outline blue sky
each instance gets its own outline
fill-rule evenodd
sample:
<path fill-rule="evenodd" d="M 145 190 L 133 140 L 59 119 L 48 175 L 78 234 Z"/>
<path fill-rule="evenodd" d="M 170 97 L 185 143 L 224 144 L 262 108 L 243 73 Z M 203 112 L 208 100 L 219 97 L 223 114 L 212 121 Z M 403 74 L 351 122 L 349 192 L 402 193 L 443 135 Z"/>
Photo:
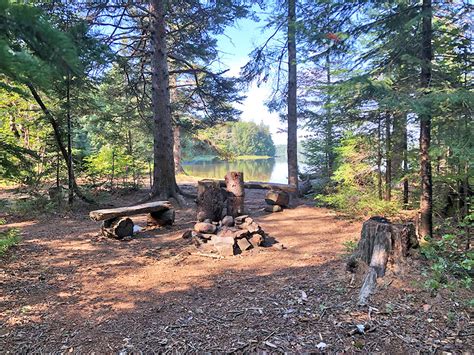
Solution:
<path fill-rule="evenodd" d="M 257 22 L 247 19 L 242 19 L 237 22 L 235 26 L 227 28 L 224 35 L 218 36 L 218 47 L 221 52 L 221 58 L 222 64 L 220 69 L 229 69 L 228 75 L 238 76 L 241 67 L 247 63 L 249 59 L 248 55 L 256 45 L 262 44 L 266 39 L 269 33 L 262 33 L 263 21 Z M 271 81 L 257 87 L 256 83 L 251 84 L 246 94 L 247 98 L 242 103 L 235 106 L 242 111 L 241 119 L 245 121 L 253 121 L 257 123 L 263 122 L 270 127 L 275 144 L 286 144 L 286 133 L 279 133 L 279 129 L 285 129 L 286 124 L 279 121 L 278 113 L 270 113 L 265 105 L 271 93 Z"/>

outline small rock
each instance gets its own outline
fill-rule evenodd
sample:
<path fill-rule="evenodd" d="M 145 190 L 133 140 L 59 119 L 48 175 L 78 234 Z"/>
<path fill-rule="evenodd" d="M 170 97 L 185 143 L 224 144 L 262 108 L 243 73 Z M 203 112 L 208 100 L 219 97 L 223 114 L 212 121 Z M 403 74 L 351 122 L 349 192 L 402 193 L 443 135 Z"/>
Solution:
<path fill-rule="evenodd" d="M 276 243 L 272 245 L 272 247 L 278 250 L 282 250 L 287 248 L 281 243 Z"/>
<path fill-rule="evenodd" d="M 249 234 L 248 230 L 244 229 L 239 229 L 241 230 L 234 231 L 233 234 L 234 239 L 239 239 L 247 237 Z"/>
<path fill-rule="evenodd" d="M 233 239 L 235 231 L 229 228 L 229 227 L 225 227 L 218 231 L 217 235 L 220 237 L 232 237 Z"/>
<path fill-rule="evenodd" d="M 226 216 L 222 219 L 221 224 L 224 226 L 230 227 L 234 225 L 234 220 L 232 216 Z"/>
<path fill-rule="evenodd" d="M 208 233 L 212 234 L 216 232 L 217 227 L 214 225 L 210 223 L 204 222 L 199 222 L 195 224 L 194 229 L 196 231 L 202 233 Z"/>
<path fill-rule="evenodd" d="M 265 197 L 265 200 L 267 204 L 272 205 L 288 206 L 289 204 L 289 200 L 290 198 L 288 193 L 284 191 L 276 190 L 271 190 L 269 191 L 268 191 Z"/>
<path fill-rule="evenodd" d="M 247 224 L 247 220 L 245 223 L 246 225 L 246 229 L 251 233 L 259 232 L 261 229 L 259 225 L 255 222 L 252 221 L 250 224 Z"/>
<path fill-rule="evenodd" d="M 317 344 L 316 347 L 320 350 L 322 350 L 326 348 L 327 346 L 327 344 L 323 342 L 321 342 Z"/>
<path fill-rule="evenodd" d="M 203 221 L 205 223 L 212 223 L 212 220 L 208 218 Z"/>
<path fill-rule="evenodd" d="M 252 245 L 246 238 L 242 238 L 237 240 L 237 244 L 242 251 L 244 251 L 249 249 L 253 246 Z"/>
<path fill-rule="evenodd" d="M 269 205 L 264 208 L 264 210 L 267 212 L 272 212 L 270 213 L 279 212 L 283 211 L 283 208 L 279 205 Z"/>
<path fill-rule="evenodd" d="M 264 240 L 262 236 L 259 234 L 254 234 L 247 240 L 255 247 L 262 245 Z"/>
<path fill-rule="evenodd" d="M 234 254 L 234 238 L 232 237 L 225 237 L 213 236 L 211 240 L 215 248 L 221 256 L 233 256 Z"/>

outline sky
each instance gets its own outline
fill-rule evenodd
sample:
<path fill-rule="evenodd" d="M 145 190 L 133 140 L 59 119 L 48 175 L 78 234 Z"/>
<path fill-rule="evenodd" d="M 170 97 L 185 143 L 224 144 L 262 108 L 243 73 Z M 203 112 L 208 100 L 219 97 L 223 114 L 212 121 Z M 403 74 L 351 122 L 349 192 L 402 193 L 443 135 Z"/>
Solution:
<path fill-rule="evenodd" d="M 227 75 L 234 76 L 238 76 L 241 68 L 249 61 L 249 54 L 257 45 L 262 44 L 266 39 L 269 33 L 262 33 L 263 21 L 257 22 L 247 19 L 242 19 L 237 22 L 235 26 L 227 28 L 224 34 L 218 37 L 218 47 L 221 52 L 222 69 L 229 69 Z M 279 131 L 286 129 L 286 123 L 280 122 L 278 113 L 274 112 L 270 113 L 265 103 L 269 98 L 271 94 L 271 82 L 261 84 L 259 88 L 256 83 L 252 83 L 245 95 L 248 97 L 240 104 L 236 104 L 235 107 L 242 111 L 241 118 L 244 121 L 252 121 L 258 123 L 263 122 L 269 126 L 275 144 L 286 144 L 287 136 L 285 132 Z"/>

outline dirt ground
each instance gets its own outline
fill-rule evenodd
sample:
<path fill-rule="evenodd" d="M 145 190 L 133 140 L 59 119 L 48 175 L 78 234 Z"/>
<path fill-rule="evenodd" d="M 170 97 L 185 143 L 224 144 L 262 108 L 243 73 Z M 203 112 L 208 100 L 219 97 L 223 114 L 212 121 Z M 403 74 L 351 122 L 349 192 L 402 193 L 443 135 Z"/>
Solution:
<path fill-rule="evenodd" d="M 345 272 L 344 242 L 358 239 L 362 223 L 341 218 L 331 210 L 313 207 L 310 201 L 295 201 L 294 206 L 280 213 L 268 214 L 262 211 L 264 191 L 247 190 L 246 204 L 252 217 L 278 242 L 276 247 L 262 248 L 224 259 L 214 259 L 195 255 L 197 250 L 189 241 L 181 237 L 184 229 L 192 227 L 195 215 L 194 202 L 189 200 L 184 208 L 177 210 L 177 220 L 173 227 L 140 232 L 131 241 L 119 241 L 99 237 L 99 223 L 89 220 L 87 209 L 24 220 L 9 216 L 3 228 L 16 227 L 21 229 L 23 240 L 0 261 L 0 353 L 55 352 L 74 353 L 231 352 L 321 352 L 468 353 L 474 348 L 474 327 L 465 304 L 457 298 L 459 294 L 446 290 L 433 296 L 423 289 L 422 262 L 415 258 L 411 271 L 404 275 L 387 275 L 381 282 L 369 308 L 355 305 L 362 277 Z M 115 205 L 126 204 L 139 199 L 141 194 L 115 196 Z M 146 216 L 133 218 L 137 225 L 145 226 Z M 357 325 L 364 325 L 364 334 L 357 333 Z"/>

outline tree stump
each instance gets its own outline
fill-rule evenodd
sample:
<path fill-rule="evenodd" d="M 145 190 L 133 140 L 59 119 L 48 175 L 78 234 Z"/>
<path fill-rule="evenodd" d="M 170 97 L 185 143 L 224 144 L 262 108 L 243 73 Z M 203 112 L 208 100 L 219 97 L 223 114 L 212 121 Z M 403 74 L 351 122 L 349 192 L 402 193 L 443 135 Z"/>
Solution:
<path fill-rule="evenodd" d="M 222 216 L 224 201 L 219 181 L 217 180 L 211 180 L 205 179 L 198 182 L 198 193 L 196 201 L 197 203 L 197 221 L 203 221 L 209 219 L 213 221 L 219 221 Z"/>
<path fill-rule="evenodd" d="M 118 239 L 122 239 L 128 236 L 133 236 L 133 230 L 134 224 L 132 220 L 128 217 L 124 218 L 118 218 L 108 219 L 103 221 L 101 230 L 103 235 L 112 238 Z"/>
<path fill-rule="evenodd" d="M 160 226 L 164 226 L 171 225 L 174 223 L 175 219 L 175 210 L 173 209 L 168 209 L 170 210 L 165 210 L 156 212 L 152 212 L 148 215 L 147 220 L 147 225 Z"/>
<path fill-rule="evenodd" d="M 234 217 L 244 214 L 244 204 L 245 192 L 243 172 L 232 172 L 234 171 L 226 173 L 225 180 L 227 192 L 227 215 Z"/>
<path fill-rule="evenodd" d="M 356 264 L 357 258 L 363 261 L 369 266 L 369 270 L 365 277 L 364 282 L 359 295 L 359 305 L 366 305 L 369 297 L 376 289 L 377 278 L 385 275 L 388 262 L 393 266 L 394 272 L 398 273 L 403 271 L 403 266 L 406 262 L 406 258 L 409 254 L 410 249 L 418 247 L 418 241 L 416 237 L 415 228 L 413 223 L 399 224 L 393 224 L 388 220 L 382 217 L 372 217 L 364 223 L 361 232 L 361 238 L 356 251 L 347 264 L 352 268 Z"/>

